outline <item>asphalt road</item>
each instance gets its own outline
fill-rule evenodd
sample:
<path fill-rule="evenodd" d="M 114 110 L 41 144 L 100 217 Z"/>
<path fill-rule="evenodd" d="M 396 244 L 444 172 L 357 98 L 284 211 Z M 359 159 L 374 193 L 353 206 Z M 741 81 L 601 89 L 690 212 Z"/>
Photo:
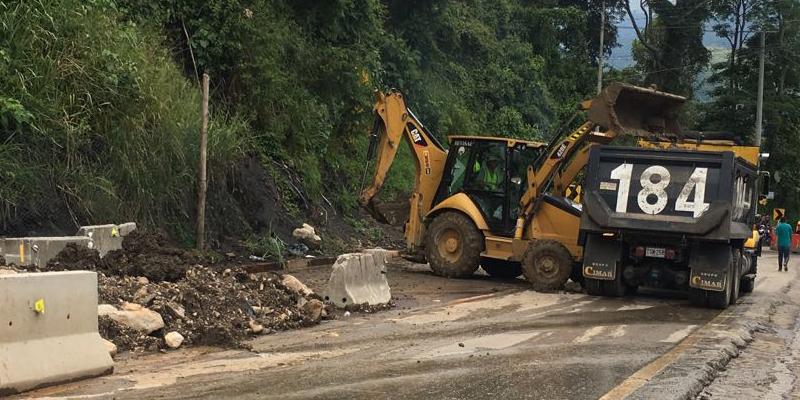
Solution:
<path fill-rule="evenodd" d="M 602 298 L 567 292 L 545 294 L 528 290 L 523 281 L 500 282 L 484 277 L 467 280 L 451 280 L 432 276 L 423 265 L 402 263 L 390 267 L 389 279 L 399 307 L 372 315 L 356 315 L 302 330 L 263 336 L 252 342 L 256 352 L 196 348 L 119 361 L 115 375 L 29 393 L 34 396 L 126 399 L 187 398 L 326 399 L 481 399 L 496 398 L 575 399 L 621 398 L 669 374 L 693 348 L 694 336 L 715 339 L 731 320 L 759 305 L 775 311 L 774 301 L 797 304 L 800 294 L 789 288 L 800 262 L 793 261 L 790 273 L 779 273 L 766 266 L 775 256 L 764 256 L 755 292 L 725 312 L 692 307 L 678 292 L 645 292 L 630 298 Z M 313 269 L 294 273 L 313 287 L 323 284 L 326 271 Z M 783 322 L 787 348 L 797 349 L 794 318 Z M 786 378 L 778 390 L 792 394 L 798 383 Z M 797 376 L 792 357 L 791 352 L 783 372 Z M 728 388 L 720 376 L 718 394 Z M 707 390 L 710 397 L 713 384 Z"/>

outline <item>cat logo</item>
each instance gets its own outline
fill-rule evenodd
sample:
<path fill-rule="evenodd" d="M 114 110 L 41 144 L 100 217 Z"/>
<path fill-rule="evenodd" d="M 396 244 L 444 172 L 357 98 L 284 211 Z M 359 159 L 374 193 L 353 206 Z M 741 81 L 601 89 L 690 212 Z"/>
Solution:
<path fill-rule="evenodd" d="M 592 266 L 585 266 L 583 272 L 585 277 L 586 276 L 597 277 L 604 278 L 613 279 L 614 277 L 612 272 L 606 271 L 595 270 Z"/>
<path fill-rule="evenodd" d="M 701 288 L 717 290 L 723 290 L 723 282 L 716 282 L 703 279 L 701 276 L 693 276 L 691 282 L 693 286 Z"/>
<path fill-rule="evenodd" d="M 420 137 L 418 129 L 414 128 L 411 132 L 414 142 L 417 143 L 421 142 L 422 140 L 421 135 Z"/>
<path fill-rule="evenodd" d="M 410 122 L 407 122 L 406 127 L 408 131 L 411 135 L 414 145 L 422 147 L 427 147 L 428 144 L 418 128 Z"/>

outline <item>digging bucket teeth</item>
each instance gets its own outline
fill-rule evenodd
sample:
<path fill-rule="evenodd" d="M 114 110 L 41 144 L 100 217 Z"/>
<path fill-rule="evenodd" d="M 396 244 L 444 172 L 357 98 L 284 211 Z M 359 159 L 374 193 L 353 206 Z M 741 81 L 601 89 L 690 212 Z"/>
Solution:
<path fill-rule="evenodd" d="M 640 137 L 656 137 L 673 136 L 679 139 L 683 137 L 683 132 L 678 121 L 678 112 L 686 101 L 685 97 L 622 83 L 614 82 L 608 86 L 593 100 L 589 109 L 589 120 L 608 129 L 618 133 Z"/>

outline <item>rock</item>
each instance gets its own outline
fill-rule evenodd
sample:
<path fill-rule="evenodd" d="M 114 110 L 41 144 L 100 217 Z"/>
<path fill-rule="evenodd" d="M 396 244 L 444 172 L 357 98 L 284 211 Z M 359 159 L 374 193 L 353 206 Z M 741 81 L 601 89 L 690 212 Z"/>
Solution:
<path fill-rule="evenodd" d="M 248 330 L 254 334 L 261 334 L 264 329 L 262 325 L 252 320 L 250 320 L 248 324 Z"/>
<path fill-rule="evenodd" d="M 458 346 L 463 348 L 464 346 L 465 348 L 465 344 L 463 343 L 458 343 Z"/>
<path fill-rule="evenodd" d="M 307 302 L 302 308 L 307 312 L 314 322 L 318 322 L 321 320 L 323 311 L 324 311 L 324 306 L 323 302 L 317 299 L 313 299 Z"/>
<path fill-rule="evenodd" d="M 301 297 L 297 302 L 296 307 L 300 309 L 302 309 L 308 302 L 308 301 L 305 297 Z"/>
<path fill-rule="evenodd" d="M 576 282 L 570 281 L 569 281 L 564 284 L 564 290 L 567 292 L 581 293 L 582 292 L 582 288 L 581 284 Z"/>
<path fill-rule="evenodd" d="M 112 342 L 105 339 L 102 339 L 104 345 L 106 349 L 112 357 L 116 355 L 117 353 L 117 346 Z"/>
<path fill-rule="evenodd" d="M 123 302 L 120 307 L 121 310 L 128 311 L 138 311 L 144 308 L 142 305 L 134 303 L 124 302 Z"/>
<path fill-rule="evenodd" d="M 107 305 L 98 305 L 98 314 L 107 316 L 114 321 L 120 324 L 144 333 L 148 334 L 164 327 L 164 322 L 160 314 L 136 304 L 127 302 L 122 304 L 121 310 L 117 310 L 113 306 Z"/>
<path fill-rule="evenodd" d="M 102 304 L 98 305 L 98 316 L 103 316 L 108 315 L 112 313 L 114 313 L 118 311 L 114 306 L 107 304 Z"/>
<path fill-rule="evenodd" d="M 184 341 L 184 337 L 179 333 L 174 331 L 169 333 L 164 336 L 164 340 L 166 344 L 169 348 L 176 349 L 181 346 L 182 342 Z"/>
<path fill-rule="evenodd" d="M 352 314 L 348 311 L 344 311 L 346 312 L 342 315 L 345 317 L 348 317 Z"/>
<path fill-rule="evenodd" d="M 137 278 L 137 282 L 141 285 L 145 285 L 149 284 L 149 281 L 147 277 L 142 276 Z"/>
<path fill-rule="evenodd" d="M 294 230 L 292 236 L 306 243 L 314 244 L 318 244 L 321 240 L 320 236 L 317 235 L 314 228 L 310 224 L 304 223 L 302 227 Z"/>
<path fill-rule="evenodd" d="M 269 314 L 273 312 L 273 309 L 269 307 L 265 307 L 253 306 L 252 308 L 255 314 L 260 315 L 265 315 Z"/>
<path fill-rule="evenodd" d="M 146 286 L 141 286 L 135 293 L 133 297 L 134 301 L 137 301 L 147 297 L 148 292 Z"/>
<path fill-rule="evenodd" d="M 184 307 L 179 304 L 172 302 L 167 302 L 166 305 L 166 309 L 176 318 L 181 318 L 181 319 L 185 318 L 185 311 Z"/>
<path fill-rule="evenodd" d="M 307 258 L 307 254 L 309 250 L 309 247 L 301 243 L 296 243 L 298 244 L 290 244 L 287 248 L 287 252 L 292 255 L 297 257 L 301 257 L 306 256 Z"/>
<path fill-rule="evenodd" d="M 282 284 L 290 289 L 303 295 L 304 296 L 310 296 L 314 292 L 310 289 L 298 279 L 291 275 L 283 275 Z"/>

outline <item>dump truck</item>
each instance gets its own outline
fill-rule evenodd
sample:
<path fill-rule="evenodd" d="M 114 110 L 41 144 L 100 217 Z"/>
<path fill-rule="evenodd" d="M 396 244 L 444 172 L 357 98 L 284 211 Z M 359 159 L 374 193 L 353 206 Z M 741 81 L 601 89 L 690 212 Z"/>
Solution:
<path fill-rule="evenodd" d="M 413 189 L 408 204 L 404 227 L 406 246 L 403 256 L 418 261 L 427 261 L 434 273 L 447 277 L 465 277 L 474 273 L 480 265 L 491 276 L 509 278 L 523 275 L 537 290 L 559 289 L 570 277 L 580 278 L 583 247 L 577 242 L 582 207 L 563 195 L 586 165 L 590 147 L 608 143 L 618 135 L 654 137 L 677 126 L 675 105 L 683 101 L 683 97 L 614 82 L 594 99 L 582 102 L 573 116 L 548 144 L 506 137 L 459 135 L 447 137 L 448 147 L 440 143 L 407 106 L 401 91 L 376 92 L 375 116 L 364 174 L 366 180 L 369 162 L 376 157 L 372 183 L 361 191 L 358 201 L 380 221 L 385 221 L 386 204 L 379 201 L 377 195 L 403 141 L 409 146 L 416 166 Z M 577 116 L 585 116 L 586 120 L 575 129 L 568 128 Z"/>
<path fill-rule="evenodd" d="M 687 291 L 693 305 L 724 309 L 737 301 L 740 294 L 753 291 L 757 264 L 754 227 L 758 196 L 768 194 L 769 174 L 758 170 L 759 150 L 753 146 L 743 146 L 724 138 L 704 140 L 702 136 L 683 135 L 679 128 L 675 128 L 673 138 L 653 141 L 641 141 L 637 147 L 596 146 L 590 152 L 583 194 L 583 211 L 580 223 L 580 239 L 584 246 L 583 274 L 586 291 L 592 295 L 618 296 L 636 291 L 640 287 L 667 288 Z"/>

